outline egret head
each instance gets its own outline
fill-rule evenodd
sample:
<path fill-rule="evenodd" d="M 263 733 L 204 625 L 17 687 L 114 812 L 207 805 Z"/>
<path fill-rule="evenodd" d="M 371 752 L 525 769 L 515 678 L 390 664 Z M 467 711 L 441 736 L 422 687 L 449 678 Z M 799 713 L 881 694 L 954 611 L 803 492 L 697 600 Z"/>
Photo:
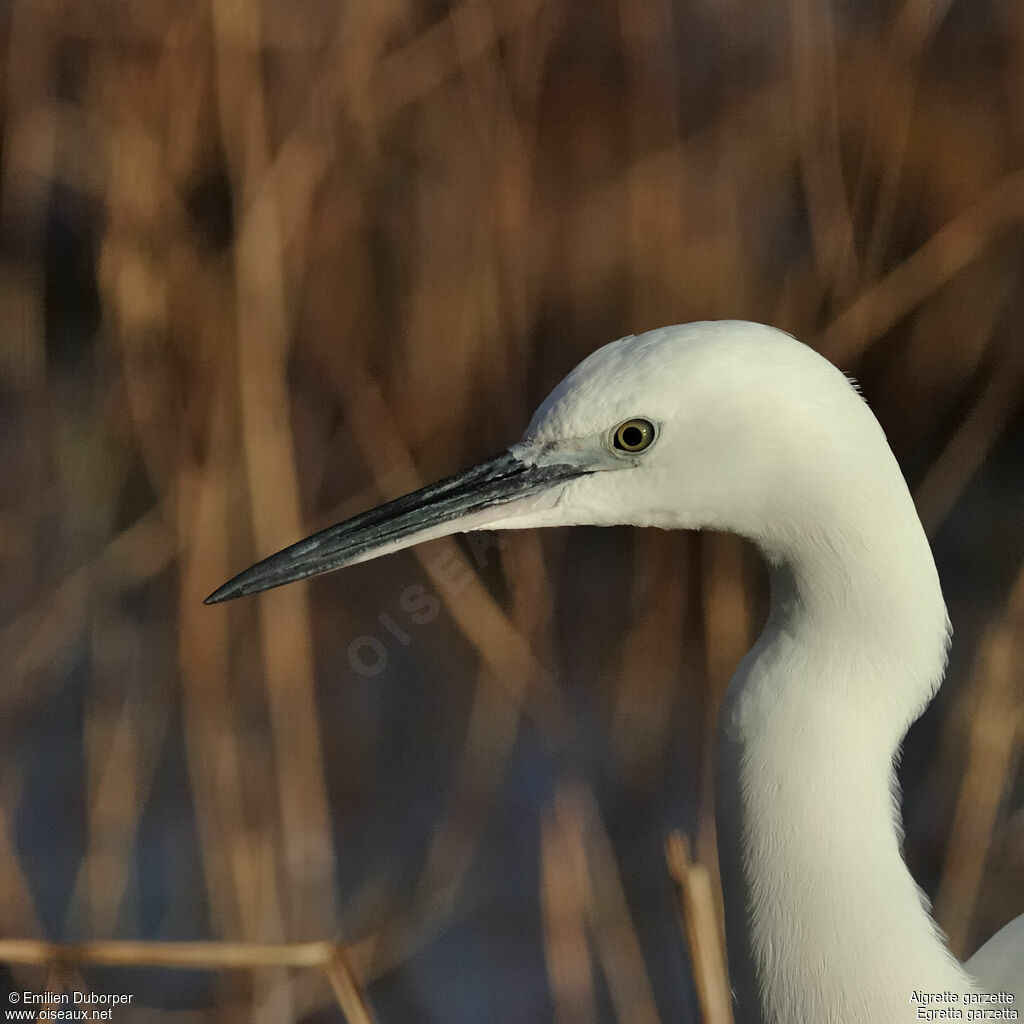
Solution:
<path fill-rule="evenodd" d="M 321 532 L 251 567 L 210 596 L 208 602 L 222 601 L 365 560 L 443 535 L 482 529 L 520 529 L 544 526 L 625 524 L 669 528 L 712 528 L 728 530 L 769 543 L 765 525 L 805 506 L 810 497 L 808 466 L 836 462 L 824 456 L 835 435 L 834 424 L 851 422 L 860 431 L 882 433 L 846 379 L 823 358 L 781 331 L 755 324 L 725 321 L 665 328 L 621 339 L 596 351 L 573 370 L 540 406 L 520 443 L 480 465 Z"/>

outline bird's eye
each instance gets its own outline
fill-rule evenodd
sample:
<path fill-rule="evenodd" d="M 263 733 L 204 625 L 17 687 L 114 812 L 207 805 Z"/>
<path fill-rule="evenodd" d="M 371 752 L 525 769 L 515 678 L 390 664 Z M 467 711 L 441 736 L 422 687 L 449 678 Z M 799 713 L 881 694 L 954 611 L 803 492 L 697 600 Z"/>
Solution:
<path fill-rule="evenodd" d="M 655 439 L 656 433 L 654 425 L 648 420 L 640 418 L 633 418 L 622 423 L 612 432 L 612 443 L 614 448 L 620 451 L 631 453 L 642 452 L 650 446 Z"/>

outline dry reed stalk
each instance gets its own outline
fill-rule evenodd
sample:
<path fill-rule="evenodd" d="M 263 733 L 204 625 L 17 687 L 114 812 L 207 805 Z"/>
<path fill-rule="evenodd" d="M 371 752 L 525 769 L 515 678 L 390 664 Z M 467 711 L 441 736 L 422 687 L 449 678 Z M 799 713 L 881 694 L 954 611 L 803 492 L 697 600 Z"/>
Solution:
<path fill-rule="evenodd" d="M 542 0 L 527 0 L 497 5 L 485 0 L 464 0 L 453 11 L 396 52 L 384 58 L 375 69 L 371 85 L 377 119 L 384 121 L 392 117 L 402 108 L 431 93 L 472 61 L 486 54 L 506 36 L 527 23 L 542 5 Z"/>
<path fill-rule="evenodd" d="M 706 738 L 701 771 L 696 859 L 708 869 L 720 930 L 724 933 L 724 906 L 718 858 L 713 786 L 713 755 L 719 706 L 730 678 L 740 660 L 750 647 L 752 639 L 752 613 L 745 569 L 745 543 L 733 535 L 711 534 L 702 538 L 702 551 L 704 556 L 703 593 L 708 688 L 703 734 Z"/>
<path fill-rule="evenodd" d="M 971 394 L 997 366 L 1000 373 L 1011 370 L 1005 359 L 1012 347 L 1003 343 L 1005 319 L 1012 309 L 1016 287 L 1016 273 L 1006 244 L 997 244 L 949 282 L 926 303 L 915 311 L 892 373 L 876 385 L 874 402 L 883 418 L 889 419 L 895 410 L 901 410 L 903 451 L 912 451 L 968 397 L 974 405 L 978 396 Z M 910 394 L 900 380 L 912 379 L 916 386 Z M 937 451 L 936 460 L 944 457 Z"/>
<path fill-rule="evenodd" d="M 105 170 L 103 233 L 96 280 L 104 301 L 105 320 L 117 343 L 112 345 L 120 366 L 119 396 L 124 429 L 156 495 L 173 521 L 176 458 L 174 448 L 189 432 L 190 412 L 200 406 L 203 393 L 182 370 L 204 351 L 199 341 L 204 312 L 216 304 L 215 292 L 224 275 L 195 272 L 201 256 L 186 246 L 188 215 L 182 193 L 200 142 L 179 140 L 188 128 L 199 137 L 196 109 L 207 76 L 193 73 L 183 89 L 175 79 L 172 41 L 181 32 L 181 21 L 172 22 L 148 82 L 131 89 L 125 82 L 140 74 L 140 60 L 111 47 L 90 55 L 88 105 L 93 117 L 104 122 L 102 153 Z M 189 309 L 195 321 L 183 323 L 175 298 L 182 284 L 191 289 Z M 159 114 L 172 107 L 180 131 L 173 131 Z M 205 52 L 207 39 L 194 39 L 197 54 Z"/>
<path fill-rule="evenodd" d="M 491 679 L 484 668 L 477 679 L 463 751 L 457 766 L 447 810 L 435 828 L 429 844 L 426 860 L 409 907 L 359 942 L 359 960 L 368 975 L 383 976 L 422 949 L 449 921 L 479 842 L 486 815 L 501 784 L 504 771 L 517 734 L 521 708 L 502 686 Z"/>
<path fill-rule="evenodd" d="M 561 1024 L 587 1024 L 596 1020 L 593 986 L 593 968 L 587 934 L 587 867 L 582 820 L 574 808 L 557 805 L 544 811 L 541 823 L 541 897 L 545 959 L 556 1020 Z"/>
<path fill-rule="evenodd" d="M 47 5 L 41 0 L 17 0 L 11 5 L 7 33 L 5 80 L 3 84 L 4 115 L 2 164 L 0 168 L 0 226 L 13 235 L 30 239 L 33 258 L 30 266 L 7 255 L 0 262 L 0 368 L 7 383 L 29 391 L 37 391 L 45 380 L 45 343 L 41 259 L 45 192 L 54 178 L 58 141 L 58 112 L 50 94 L 49 82 L 53 73 L 55 53 L 46 13 Z"/>
<path fill-rule="evenodd" d="M 852 213 L 841 161 L 839 112 L 836 82 L 836 30 L 830 8 L 810 0 L 789 0 L 793 84 L 801 174 L 817 273 L 832 300 L 842 299 L 849 294 L 859 274 Z"/>
<path fill-rule="evenodd" d="M 495 337 L 484 320 L 493 271 L 488 234 L 479 227 L 487 213 L 488 198 L 480 187 L 483 176 L 477 163 L 487 159 L 475 139 L 467 147 L 466 159 L 450 169 L 466 204 L 476 215 L 466 219 L 445 214 L 448 183 L 427 175 L 416 183 L 414 206 L 416 219 L 424 226 L 417 239 L 393 408 L 402 411 L 401 434 L 414 449 L 422 438 L 432 436 L 442 415 L 446 426 L 466 422 L 471 413 L 475 386 Z M 465 106 L 461 90 L 452 85 L 417 120 L 416 147 L 436 160 L 451 151 L 460 121 L 454 114 Z M 431 343 L 438 322 L 446 322 L 446 344 L 439 349 Z M 444 231 L 446 244 L 438 246 L 435 232 L 426 228 L 433 223 Z"/>
<path fill-rule="evenodd" d="M 477 679 L 463 750 L 456 768 L 448 809 L 433 834 L 425 864 L 417 889 L 414 905 L 431 908 L 435 917 L 441 912 L 448 913 L 476 850 L 487 812 L 502 783 L 506 766 L 517 736 L 520 719 L 519 704 L 482 669 Z"/>
<path fill-rule="evenodd" d="M 592 939 L 617 1019 L 622 1024 L 659 1024 L 660 1020 L 643 954 L 620 877 L 613 846 L 603 824 L 598 807 L 591 791 L 579 786 L 563 784 L 556 798 L 557 813 L 571 824 L 576 819 L 582 828 L 585 851 L 587 918 Z"/>
<path fill-rule="evenodd" d="M 66 965 L 85 967 L 155 967 L 175 969 L 246 970 L 310 968 L 323 968 L 335 954 L 337 944 L 328 940 L 300 943 L 250 943 L 230 941 L 188 942 L 108 941 L 74 943 L 56 943 L 27 939 L 0 939 L 0 962 L 37 966 Z"/>
<path fill-rule="evenodd" d="M 639 328 L 696 316 L 768 315 L 758 311 L 757 288 L 749 262 L 736 257 L 748 244 L 744 236 L 742 196 L 752 192 L 768 197 L 773 186 L 792 164 L 795 143 L 792 103 L 786 81 L 781 79 L 736 100 L 710 125 L 650 153 L 633 154 L 623 174 L 580 190 L 581 219 L 613 226 L 621 222 L 646 224 L 651 234 L 647 244 L 630 249 L 614 232 L 600 251 L 610 258 L 626 246 L 632 280 L 645 282 L 642 292 L 653 306 L 635 314 Z M 572 260 L 593 277 L 603 272 L 613 279 L 618 262 L 607 268 L 594 267 L 597 256 L 585 248 L 572 254 Z M 767 122 L 775 129 L 755 147 L 743 143 L 758 138 Z M 715 173 L 709 177 L 704 169 L 710 151 L 716 154 Z"/>
<path fill-rule="evenodd" d="M 254 1008 L 255 1016 L 246 1019 L 280 1022 L 297 1019 L 285 986 L 279 982 L 273 989 L 262 976 L 268 971 L 280 976 L 285 970 L 316 969 L 323 971 L 349 1024 L 373 1024 L 376 1018 L 358 980 L 353 949 L 338 942 L 281 943 L 277 944 L 226 942 L 109 942 L 53 943 L 22 939 L 0 939 L 0 963 L 45 967 L 49 971 L 45 991 L 60 991 L 58 984 L 80 991 L 88 990 L 75 970 L 82 967 L 145 967 L 192 971 L 196 970 L 245 971 L 257 973 L 256 985 L 265 993 L 262 1003 Z"/>
<path fill-rule="evenodd" d="M 424 909 L 412 916 L 420 921 L 416 930 L 422 934 L 437 918 L 449 913 L 476 850 L 489 808 L 498 792 L 517 737 L 522 713 L 521 703 L 491 677 L 490 670 L 483 666 L 478 673 L 463 749 L 452 783 L 448 809 L 434 832 L 413 904 Z M 533 639 L 549 619 L 545 612 L 545 570 L 538 538 L 522 537 L 502 545 L 501 555 L 510 588 L 510 619 L 529 641 Z"/>
<path fill-rule="evenodd" d="M 660 150 L 674 140 L 681 114 L 678 74 L 665 73 L 674 66 L 670 54 L 674 17 L 673 6 L 664 0 L 638 0 L 632 3 L 619 5 L 618 17 L 627 81 L 626 102 L 628 113 L 629 153 L 648 153 Z M 646 261 L 652 261 L 672 265 L 685 245 L 683 195 L 680 189 L 662 189 L 658 201 L 652 201 L 652 195 L 637 176 L 629 176 L 625 183 L 625 223 L 626 265 L 632 269 L 630 280 L 632 316 L 650 317 L 652 311 L 666 305 L 665 292 L 658 279 L 642 272 Z"/>
<path fill-rule="evenodd" d="M 236 335 L 243 448 L 256 550 L 271 551 L 303 532 L 290 422 L 286 371 L 289 334 L 283 278 L 280 208 L 277 194 L 261 187 L 269 165 L 269 144 L 259 54 L 261 27 L 256 5 L 213 0 L 219 122 L 228 162 L 238 188 L 236 203 L 240 223 L 234 249 Z M 297 585 L 259 597 L 260 638 L 274 744 L 282 844 L 288 888 L 287 931 L 300 927 L 321 935 L 331 929 L 336 908 L 335 869 L 317 712 L 307 588 Z"/>
<path fill-rule="evenodd" d="M 426 939 L 425 933 L 399 950 L 393 936 L 381 936 L 384 931 L 370 934 L 354 943 L 344 943 L 333 939 L 290 943 L 250 942 L 232 940 L 179 942 L 116 940 L 102 940 L 73 943 L 60 943 L 37 939 L 0 939 L 0 963 L 30 966 L 64 965 L 69 968 L 107 967 L 111 968 L 144 967 L 190 970 L 235 971 L 290 970 L 308 968 L 324 969 L 341 954 L 346 958 L 353 976 L 369 982 L 392 971 L 418 950 Z M 390 956 L 380 956 L 385 948 Z"/>
<path fill-rule="evenodd" d="M 959 791 L 942 873 L 935 901 L 935 916 L 947 935 L 953 952 L 961 958 L 971 952 L 972 929 L 987 860 L 999 816 L 999 811 L 1019 763 L 1024 737 L 1024 691 L 1018 666 L 1024 657 L 1024 567 L 1019 571 L 1002 617 L 986 629 L 961 700 L 973 704 L 969 717 L 966 770 Z"/>
<path fill-rule="evenodd" d="M 861 292 L 827 327 L 816 345 L 819 351 L 840 365 L 845 365 L 858 356 L 896 323 L 981 254 L 993 240 L 1013 226 L 1024 216 L 1024 171 L 1018 170 L 1004 177 L 979 200 L 940 229 L 911 256 L 878 281 Z"/>
<path fill-rule="evenodd" d="M 891 74 L 880 73 L 875 89 L 876 102 L 868 123 L 866 149 L 857 186 L 857 212 L 863 214 L 869 185 L 878 191 L 872 209 L 870 234 L 866 244 L 860 279 L 862 285 L 876 280 L 886 257 L 895 225 L 916 101 L 921 82 L 920 66 L 928 46 L 939 29 L 951 6 L 950 0 L 906 0 L 897 12 L 882 57 Z M 874 112 L 884 105 L 879 101 L 885 89 L 886 137 L 885 143 L 875 134 L 881 126 Z M 874 180 L 879 174 L 880 182 Z"/>
<path fill-rule="evenodd" d="M 528 212 L 530 155 L 519 123 L 519 108 L 506 63 L 493 45 L 480 46 L 481 34 L 496 42 L 502 37 L 496 25 L 460 26 L 455 16 L 452 42 L 459 78 L 441 83 L 416 117 L 415 146 L 423 161 L 443 163 L 445 176 L 423 175 L 415 181 L 414 202 L 418 230 L 396 382 L 392 385 L 395 409 L 402 409 L 401 431 L 411 446 L 478 415 L 479 393 L 500 373 L 514 392 L 523 372 L 509 353 L 510 318 L 505 311 L 506 260 L 521 260 L 522 224 L 513 225 L 513 211 Z M 508 305 L 519 300 L 518 319 L 533 301 L 525 288 Z M 439 347 L 433 343 L 438 323 L 445 323 L 446 344 Z M 457 205 L 452 203 L 453 186 L 460 198 Z M 438 233 L 444 234 L 444 245 L 437 245 Z M 478 13 L 486 21 L 483 6 Z"/>
<path fill-rule="evenodd" d="M 434 832 L 414 899 L 411 920 L 420 941 L 450 912 L 479 843 L 486 816 L 498 792 L 517 737 L 522 713 L 522 705 L 492 678 L 486 666 L 479 671 L 462 752 L 451 788 L 449 807 Z M 545 613 L 545 570 L 538 539 L 522 537 L 503 545 L 502 556 L 510 586 L 511 621 L 531 640 L 542 630 L 549 617 Z M 406 933 L 402 947 L 407 952 L 418 939 Z"/>
<path fill-rule="evenodd" d="M 227 578 L 228 516 L 226 479 L 229 460 L 228 422 L 234 405 L 225 366 L 235 366 L 230 349 L 219 348 L 210 362 L 216 377 L 206 461 L 200 470 L 184 455 L 179 473 L 180 519 L 194 531 L 190 541 L 180 545 L 190 556 L 183 575 L 180 609 L 186 745 L 214 932 L 228 936 L 280 939 L 285 932 L 283 901 L 270 823 L 253 826 L 246 816 L 246 783 L 251 773 L 244 771 L 242 739 L 234 723 L 230 694 L 226 613 L 202 605 L 211 579 Z M 291 979 L 283 969 L 254 980 L 252 1013 L 256 1021 L 288 1019 L 295 1015 Z M 215 328 L 211 322 L 205 341 L 209 344 Z"/>
<path fill-rule="evenodd" d="M 211 578 L 228 578 L 226 473 L 228 402 L 226 375 L 222 375 L 221 400 L 212 409 L 206 466 L 199 468 L 186 455 L 178 472 L 180 551 L 179 643 L 186 757 L 196 811 L 196 820 L 214 934 L 229 936 L 241 935 L 243 905 L 250 894 L 232 868 L 233 852 L 244 839 L 242 771 L 231 716 L 228 682 L 227 610 L 202 605 Z"/>
<path fill-rule="evenodd" d="M 688 838 L 678 831 L 670 834 L 666 842 L 666 859 L 677 891 L 677 909 L 690 952 L 691 964 L 704 1024 L 733 1024 L 731 992 L 724 954 L 724 938 L 719 926 L 719 919 L 709 871 L 704 865 L 694 862 Z"/>
<path fill-rule="evenodd" d="M 0 803 L 0 928 L 4 933 L 31 936 L 41 936 L 44 930 L 41 923 L 31 888 L 20 861 L 6 804 L 15 805 L 17 792 L 8 777 L 5 781 L 3 799 Z"/>
<path fill-rule="evenodd" d="M 329 152 L 324 142 L 314 137 L 301 125 L 289 134 L 277 148 L 272 161 L 259 183 L 259 195 L 254 203 L 268 202 L 271 209 L 277 207 L 282 255 L 281 273 L 286 276 L 286 290 L 290 292 L 301 285 L 308 270 L 306 263 L 309 238 L 310 220 L 313 215 L 313 197 L 330 169 Z"/>
<path fill-rule="evenodd" d="M 285 931 L 278 867 L 280 843 L 275 829 L 264 826 L 238 838 L 232 847 L 233 874 L 244 897 L 238 902 L 241 913 L 241 935 L 258 939 L 280 940 Z M 250 981 L 254 1024 L 275 1024 L 279 1021 L 298 1019 L 293 977 L 285 970 L 280 968 L 256 975 Z M 244 751 L 243 735 L 237 735 L 240 753 Z"/>
<path fill-rule="evenodd" d="M 45 1001 L 42 1005 L 51 1011 L 59 1007 L 59 996 L 69 991 L 72 972 L 63 964 L 50 964 L 48 968 L 44 985 Z"/>
<path fill-rule="evenodd" d="M 752 614 L 746 570 L 747 543 L 734 535 L 708 534 L 702 537 L 702 549 L 705 563 L 703 595 L 707 672 L 716 693 L 720 697 L 739 661 L 750 648 L 752 639 Z M 717 714 L 717 699 L 710 710 L 712 715 Z"/>
<path fill-rule="evenodd" d="M 495 160 L 495 190 L 492 213 L 497 283 L 504 294 L 500 323 L 492 329 L 504 342 L 494 358 L 504 360 L 503 370 L 510 387 L 514 380 L 516 395 L 526 392 L 524 375 L 532 359 L 528 344 L 531 332 L 541 314 L 539 306 L 543 282 L 539 275 L 536 258 L 536 239 L 532 226 L 536 196 L 536 180 L 539 155 L 538 137 L 541 126 L 540 96 L 557 29 L 565 10 L 564 4 L 545 2 L 538 7 L 535 16 L 523 22 L 503 41 L 504 59 L 495 54 L 492 59 L 501 65 L 502 89 L 498 114 L 502 131 Z"/>
<path fill-rule="evenodd" d="M 415 17 L 412 3 L 407 0 L 382 0 L 372 5 L 348 5 L 340 12 L 329 48 L 333 58 L 318 77 L 322 84 L 323 102 L 326 108 L 340 110 L 358 130 L 359 140 L 365 151 L 374 160 L 379 156 L 378 137 L 386 125 L 379 117 L 373 93 L 374 73 L 390 43 L 396 38 L 409 37 Z"/>
<path fill-rule="evenodd" d="M 687 616 L 686 571 L 688 567 L 680 537 L 661 531 L 645 531 L 636 538 L 637 549 L 630 606 L 633 622 L 621 645 L 614 689 L 614 704 L 611 717 L 610 742 L 625 781 L 643 784 L 660 777 L 664 757 L 673 724 L 672 711 L 683 675 L 682 650 L 678 638 L 683 635 Z"/>
<path fill-rule="evenodd" d="M 105 602 L 111 593 L 142 585 L 170 565 L 175 555 L 174 537 L 168 526 L 164 508 L 158 508 L 145 514 L 129 527 L 112 538 L 105 547 L 83 565 L 73 571 L 47 596 L 0 631 L 0 645 L 16 652 L 12 678 L 7 680 L 8 688 L 4 698 L 11 700 L 11 683 L 18 684 L 13 693 L 18 694 L 28 676 L 43 675 L 63 654 L 72 641 L 83 632 L 94 603 Z"/>
<path fill-rule="evenodd" d="M 339 1004 L 349 1024 L 374 1024 L 376 1018 L 343 947 L 335 945 L 330 956 L 324 965 L 324 969 Z"/>
<path fill-rule="evenodd" d="M 919 514 L 927 531 L 932 534 L 945 519 L 963 490 L 983 464 L 1014 415 L 1021 408 L 1021 386 L 1024 381 L 1024 361 L 1011 351 L 1010 356 L 997 362 L 983 390 L 942 451 L 934 460 L 915 491 L 914 495 Z"/>
<path fill-rule="evenodd" d="M 510 618 L 534 647 L 545 651 L 553 640 L 550 634 L 555 612 L 551 578 L 539 532 L 521 531 L 506 534 L 502 537 L 499 548 L 504 576 L 509 586 L 508 606 Z"/>
<path fill-rule="evenodd" d="M 110 936 L 118 922 L 121 907 L 132 877 L 132 860 L 141 820 L 169 725 L 169 709 L 156 704 L 151 715 L 140 716 L 131 695 L 122 692 L 125 678 L 130 680 L 139 643 L 134 624 L 121 615 L 100 619 L 94 637 L 97 684 L 90 694 L 94 701 L 86 723 L 87 802 L 87 845 L 69 902 L 68 921 L 73 922 L 71 934 L 86 934 L 98 938 Z M 77 924 L 83 907 L 85 922 Z"/>
<path fill-rule="evenodd" d="M 102 941 L 81 943 L 52 943 L 43 941 L 0 939 L 0 963 L 47 967 L 51 974 L 65 979 L 80 967 L 153 967 L 188 970 L 240 970 L 262 973 L 306 968 L 322 970 L 336 996 L 349 1024 L 371 1024 L 375 1019 L 358 978 L 360 963 L 366 963 L 365 946 L 351 947 L 332 941 L 285 944 L 222 942 L 175 943 Z M 272 1014 L 268 1019 L 278 1021 L 294 1019 L 290 1003 L 274 997 L 268 986 L 263 987 L 271 996 L 263 1010 Z M 85 985 L 76 980 L 74 988 L 84 992 Z"/>
<path fill-rule="evenodd" d="M 76 875 L 66 915 L 67 934 L 109 937 L 121 917 L 122 903 L 129 890 L 139 830 L 172 716 L 162 686 L 149 704 L 125 685 L 143 663 L 145 632 L 134 616 L 126 615 L 109 597 L 124 598 L 93 572 L 88 607 L 92 609 L 93 686 L 87 694 L 85 732 L 87 845 Z M 109 163 L 102 196 L 108 215 L 99 275 L 111 301 L 124 339 L 122 370 L 129 421 L 155 487 L 174 489 L 167 470 L 166 435 L 150 429 L 153 419 L 151 377 L 137 353 L 138 339 L 168 336 L 171 331 L 166 300 L 167 281 L 156 261 L 145 257 L 137 241 L 158 219 L 174 189 L 155 158 L 139 110 L 133 101 L 109 123 L 104 154 Z M 111 54 L 93 66 L 84 104 L 104 108 L 109 98 L 110 79 L 117 77 L 118 60 Z M 174 506 L 165 493 L 157 511 L 162 517 Z M 78 635 L 78 624 L 64 623 L 70 639 Z M 164 548 L 168 563 L 173 552 L 169 538 Z M 92 603 L 99 593 L 105 600 L 96 611 Z"/>

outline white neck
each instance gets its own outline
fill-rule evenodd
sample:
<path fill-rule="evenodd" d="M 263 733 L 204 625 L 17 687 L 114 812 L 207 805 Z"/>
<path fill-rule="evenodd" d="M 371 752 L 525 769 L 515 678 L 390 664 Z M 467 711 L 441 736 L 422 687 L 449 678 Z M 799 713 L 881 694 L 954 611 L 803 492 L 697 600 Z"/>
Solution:
<path fill-rule="evenodd" d="M 893 765 L 902 738 L 940 683 L 945 658 L 946 618 L 933 560 L 912 504 L 890 454 L 885 464 L 835 497 L 824 514 L 816 507 L 814 523 L 788 543 L 765 545 L 772 568 L 772 610 L 764 634 L 736 672 L 721 712 L 716 757 L 716 799 L 730 966 L 739 1024 L 888 1024 L 917 1019 L 913 991 L 968 991 L 971 983 L 946 948 L 900 855 L 901 832 Z"/>

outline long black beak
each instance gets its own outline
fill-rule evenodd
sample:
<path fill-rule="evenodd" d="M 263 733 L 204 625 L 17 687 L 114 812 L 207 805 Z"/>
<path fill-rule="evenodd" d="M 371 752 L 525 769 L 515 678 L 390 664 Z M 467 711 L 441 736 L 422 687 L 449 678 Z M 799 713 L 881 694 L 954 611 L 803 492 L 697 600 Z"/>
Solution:
<path fill-rule="evenodd" d="M 554 464 L 540 465 L 527 464 L 508 450 L 468 470 L 422 488 L 317 533 L 253 565 L 213 592 L 203 603 L 212 604 L 263 591 L 314 575 L 343 567 L 436 536 L 459 531 L 456 520 L 466 520 L 466 529 L 485 528 L 487 524 L 473 515 L 532 495 L 586 471 L 579 466 Z"/>

